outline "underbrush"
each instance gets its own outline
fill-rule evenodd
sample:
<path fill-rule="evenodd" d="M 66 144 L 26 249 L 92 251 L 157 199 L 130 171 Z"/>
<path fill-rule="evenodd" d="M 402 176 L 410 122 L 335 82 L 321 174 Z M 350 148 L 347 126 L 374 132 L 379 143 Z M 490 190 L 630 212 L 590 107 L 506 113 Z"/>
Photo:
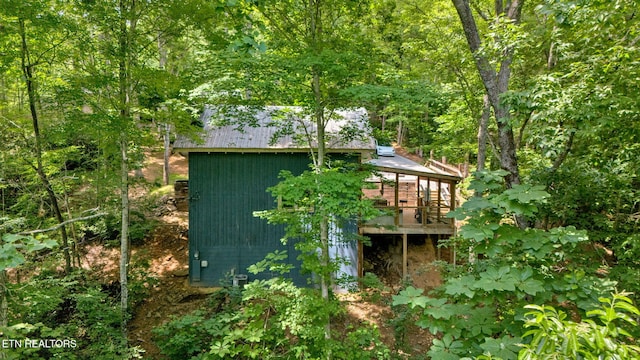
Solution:
<path fill-rule="evenodd" d="M 46 359 L 53 358 L 76 359 L 115 359 L 138 358 L 141 351 L 137 348 L 129 348 L 121 330 L 122 316 L 120 305 L 120 287 L 118 282 L 106 284 L 79 271 L 64 277 L 49 271 L 44 271 L 25 282 L 9 285 L 8 326 L 0 329 L 4 339 L 17 340 L 4 350 L 5 359 Z M 142 299 L 148 295 L 149 281 L 143 266 L 136 266 L 129 283 L 132 311 L 137 299 Z"/>
<path fill-rule="evenodd" d="M 391 351 L 382 342 L 378 330 L 371 324 L 348 325 L 344 328 L 332 327 L 332 339 L 326 339 L 323 318 L 328 315 L 337 320 L 346 312 L 338 299 L 333 299 L 328 309 L 317 290 L 297 287 L 288 280 L 276 278 L 268 280 L 257 280 L 246 285 L 244 289 L 234 288 L 225 288 L 213 294 L 205 307 L 190 314 L 176 318 L 155 329 L 155 341 L 163 353 L 171 359 L 217 359 L 257 359 L 279 359 L 296 358 L 315 359 L 326 358 L 330 352 L 332 359 L 392 359 Z"/>

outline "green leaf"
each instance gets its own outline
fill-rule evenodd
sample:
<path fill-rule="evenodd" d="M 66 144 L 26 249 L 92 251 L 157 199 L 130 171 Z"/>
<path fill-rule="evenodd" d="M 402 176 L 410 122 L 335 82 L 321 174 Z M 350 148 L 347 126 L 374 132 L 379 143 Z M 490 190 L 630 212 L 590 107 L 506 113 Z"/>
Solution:
<path fill-rule="evenodd" d="M 427 354 L 433 359 L 452 360 L 457 360 L 460 358 L 460 354 L 464 351 L 464 344 L 458 340 L 454 340 L 452 336 L 446 333 L 441 340 L 437 338 L 433 340 L 431 348 Z"/>
<path fill-rule="evenodd" d="M 476 286 L 475 284 L 477 280 L 474 276 L 470 275 L 466 275 L 458 278 L 451 279 L 446 283 L 445 288 L 445 293 L 451 295 L 457 296 L 460 295 L 464 295 L 469 298 L 473 298 L 475 294 L 475 290 Z"/>
<path fill-rule="evenodd" d="M 468 223 L 462 226 L 460 230 L 460 234 L 463 238 L 476 240 L 474 241 L 479 242 L 484 240 L 493 238 L 494 234 L 493 230 L 488 226 L 484 225 L 480 226 L 476 226 L 475 224 Z"/>
<path fill-rule="evenodd" d="M 540 250 L 541 248 L 549 243 L 549 239 L 540 231 L 536 229 L 527 229 L 524 231 L 517 231 L 520 229 L 514 229 L 513 236 L 518 236 L 522 243 L 522 248 L 525 249 Z"/>
<path fill-rule="evenodd" d="M 538 185 L 533 186 L 525 184 L 521 184 L 515 185 L 512 188 L 505 191 L 504 194 L 506 194 L 509 199 L 518 201 L 520 203 L 524 204 L 528 204 L 534 202 L 539 203 L 550 197 L 550 194 L 545 190 L 544 186 Z"/>
<path fill-rule="evenodd" d="M 514 291 L 517 280 L 511 272 L 511 268 L 508 266 L 503 266 L 499 268 L 490 267 L 484 272 L 480 273 L 480 279 L 476 283 L 476 288 L 481 289 L 488 292 L 493 291 Z"/>
<path fill-rule="evenodd" d="M 419 306 L 425 308 L 427 301 L 427 297 L 421 294 L 425 291 L 422 289 L 418 289 L 412 286 L 410 286 L 405 289 L 401 291 L 398 295 L 393 296 L 393 306 L 404 305 L 409 305 L 413 308 Z"/>
<path fill-rule="evenodd" d="M 0 248 L 0 270 L 4 270 L 8 268 L 14 268 L 21 265 L 25 262 L 25 258 L 23 252 L 29 253 L 48 248 L 52 248 L 58 245 L 55 240 L 44 238 L 42 240 L 34 238 L 30 236 L 9 234 L 6 234 L 2 237 L 5 242 Z"/>
<path fill-rule="evenodd" d="M 28 238 L 26 236 L 13 234 L 4 234 L 2 237 L 3 242 L 12 243 Z"/>
<path fill-rule="evenodd" d="M 518 337 L 514 337 L 506 335 L 501 338 L 495 339 L 490 337 L 486 337 L 480 347 L 484 350 L 485 354 L 489 354 L 504 359 L 515 359 L 520 349 L 519 345 L 522 341 L 522 339 Z"/>
<path fill-rule="evenodd" d="M 476 337 L 480 334 L 489 336 L 493 334 L 498 328 L 497 324 L 497 320 L 494 307 L 488 306 L 486 307 L 481 307 L 475 308 L 468 313 L 467 328 L 474 337 Z"/>
<path fill-rule="evenodd" d="M 518 283 L 518 289 L 529 295 L 535 296 L 537 294 L 545 291 L 544 283 L 541 281 L 534 279 L 528 279 Z"/>
<path fill-rule="evenodd" d="M 434 304 L 424 310 L 423 314 L 430 317 L 434 319 L 441 319 L 448 320 L 457 315 L 459 315 L 461 309 L 465 307 L 465 305 L 453 304 L 448 304 L 442 303 L 440 304 Z"/>
<path fill-rule="evenodd" d="M 485 210 L 492 209 L 496 208 L 495 204 L 486 198 L 482 197 L 472 197 L 468 200 L 461 206 L 465 209 L 463 210 L 472 211 Z M 458 219 L 463 220 L 464 219 Z"/>
<path fill-rule="evenodd" d="M 631 301 L 629 299 L 629 302 L 619 301 L 614 304 L 617 309 L 621 309 L 632 314 L 639 315 L 640 315 L 640 310 L 634 306 L 633 306 Z"/>

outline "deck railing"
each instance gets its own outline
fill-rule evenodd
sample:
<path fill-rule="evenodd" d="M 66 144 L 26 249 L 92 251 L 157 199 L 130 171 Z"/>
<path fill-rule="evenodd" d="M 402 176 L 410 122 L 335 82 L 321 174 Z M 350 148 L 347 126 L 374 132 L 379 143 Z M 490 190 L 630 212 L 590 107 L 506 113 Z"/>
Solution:
<path fill-rule="evenodd" d="M 450 210 L 449 206 L 442 205 L 438 206 L 435 204 L 431 206 L 374 206 L 383 212 L 383 215 L 377 217 L 365 222 L 365 226 L 385 226 L 408 227 L 427 227 L 433 225 L 450 225 L 452 228 L 454 224 L 454 219 L 445 217 Z"/>

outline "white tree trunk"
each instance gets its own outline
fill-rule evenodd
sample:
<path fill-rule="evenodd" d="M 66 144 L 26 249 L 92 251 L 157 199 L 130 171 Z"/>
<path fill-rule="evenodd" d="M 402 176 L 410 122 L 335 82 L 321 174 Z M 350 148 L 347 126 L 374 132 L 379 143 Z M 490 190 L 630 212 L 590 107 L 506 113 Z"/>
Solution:
<path fill-rule="evenodd" d="M 170 179 L 170 160 L 171 150 L 170 145 L 171 125 L 167 123 L 163 125 L 165 126 L 165 131 L 163 136 L 164 140 L 164 154 L 163 159 L 164 157 L 163 172 L 163 179 L 164 185 L 169 185 Z"/>
<path fill-rule="evenodd" d="M 129 174 L 127 153 L 128 149 L 126 137 L 124 137 L 120 144 L 121 148 L 121 253 L 119 270 L 120 276 L 121 300 L 121 305 L 122 323 L 121 321 L 122 332 L 125 339 L 127 335 L 128 303 L 128 276 L 129 254 L 129 217 L 128 178 Z"/>

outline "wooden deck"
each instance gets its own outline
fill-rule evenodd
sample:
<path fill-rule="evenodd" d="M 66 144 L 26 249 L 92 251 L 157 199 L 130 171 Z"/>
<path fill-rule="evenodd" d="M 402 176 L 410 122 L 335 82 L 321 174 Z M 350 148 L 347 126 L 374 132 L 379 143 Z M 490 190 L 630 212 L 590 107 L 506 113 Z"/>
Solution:
<path fill-rule="evenodd" d="M 369 161 L 380 171 L 367 181 L 372 187 L 363 190 L 363 195 L 374 202 L 374 206 L 382 210 L 384 214 L 359 225 L 359 231 L 360 235 L 400 235 L 402 239 L 402 278 L 406 279 L 408 272 L 408 235 L 434 235 L 447 237 L 454 235 L 456 231 L 455 220 L 445 216 L 456 207 L 456 183 L 462 179 L 439 169 L 431 169 L 399 156 L 391 158 L 380 158 Z M 362 265 L 364 260 L 363 246 L 360 242 L 358 252 L 358 273 L 361 277 L 363 273 Z"/>
<path fill-rule="evenodd" d="M 392 184 L 377 183 L 375 189 L 364 189 L 364 196 L 373 200 L 376 207 L 385 213 L 360 225 L 360 234 L 434 234 L 453 235 L 455 227 L 454 219 L 445 217 L 455 206 L 455 197 L 449 195 L 451 190 L 455 191 L 452 185 L 438 180 L 412 178 L 407 181 L 403 181 Z"/>

